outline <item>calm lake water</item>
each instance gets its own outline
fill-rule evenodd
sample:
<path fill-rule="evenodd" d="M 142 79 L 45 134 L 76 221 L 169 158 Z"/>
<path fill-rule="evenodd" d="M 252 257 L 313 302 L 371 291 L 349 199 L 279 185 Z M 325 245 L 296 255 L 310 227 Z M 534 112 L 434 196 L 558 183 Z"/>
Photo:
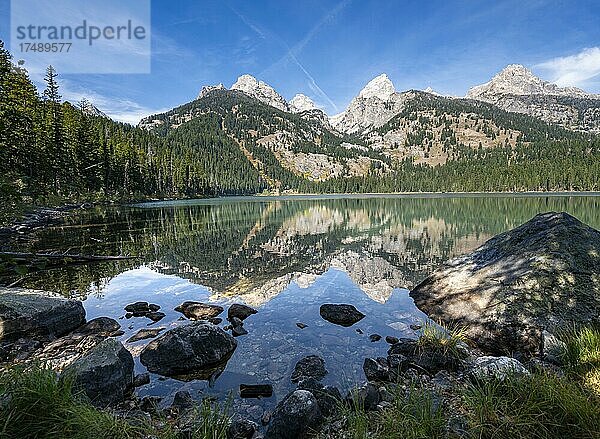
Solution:
<path fill-rule="evenodd" d="M 494 235 L 517 226 L 543 211 L 567 211 L 593 227 L 600 228 L 600 197 L 589 196 L 406 196 L 247 197 L 193 201 L 150 203 L 126 207 L 97 208 L 68 219 L 65 225 L 44 230 L 36 241 L 21 243 L 23 251 L 55 251 L 101 255 L 133 255 L 140 259 L 122 262 L 87 265 L 29 275 L 22 286 L 60 291 L 69 296 L 83 298 L 88 318 L 107 316 L 119 319 L 124 331 L 123 342 L 140 329 L 150 326 L 170 328 L 183 323 L 173 308 L 188 299 L 224 305 L 242 301 L 260 310 L 244 322 L 249 334 L 238 338 L 238 348 L 212 386 L 206 381 L 185 382 L 153 376 L 151 384 L 138 389 L 138 394 L 168 397 L 180 389 L 190 390 L 196 398 L 208 394 L 223 398 L 232 390 L 236 408 L 257 419 L 291 388 L 290 375 L 297 360 L 310 353 L 324 356 L 329 374 L 324 381 L 345 388 L 364 379 L 361 365 L 366 356 L 385 356 L 388 346 L 385 341 L 369 342 L 369 335 L 417 336 L 409 325 L 423 322 L 427 317 L 415 308 L 407 292 L 447 259 L 473 250 Z M 349 329 L 329 323 L 319 317 L 319 306 L 324 303 L 352 303 L 367 316 Z M 124 306 L 139 299 L 158 304 L 167 317 L 154 325 L 146 318 L 124 319 Z M 238 384 L 273 383 L 275 396 L 261 400 L 241 400 L 238 396 Z M 136 356 L 147 340 L 127 345 Z M 307 325 L 304 330 L 295 326 L 298 321 Z M 136 360 L 137 371 L 145 368 Z"/>

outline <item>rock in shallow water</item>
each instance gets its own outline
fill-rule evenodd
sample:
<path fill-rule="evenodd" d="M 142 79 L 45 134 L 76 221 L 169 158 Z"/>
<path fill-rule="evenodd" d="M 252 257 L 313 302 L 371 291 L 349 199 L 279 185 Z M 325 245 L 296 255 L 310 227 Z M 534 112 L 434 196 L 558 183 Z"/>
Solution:
<path fill-rule="evenodd" d="M 180 305 L 175 308 L 175 311 L 181 312 L 186 317 L 190 319 L 197 320 L 205 320 L 216 317 L 224 311 L 223 307 L 217 305 L 202 303 L 203 302 L 186 301 Z"/>
<path fill-rule="evenodd" d="M 497 235 L 471 254 L 450 261 L 416 287 L 410 294 L 416 305 L 431 318 L 449 323 L 459 322 L 467 331 L 466 336 L 485 350 L 497 354 L 515 352 L 533 355 L 540 350 L 542 329 L 553 330 L 571 323 L 588 323 L 600 320 L 600 233 L 568 214 L 555 212 L 538 215 L 526 223 L 510 231 Z"/>
<path fill-rule="evenodd" d="M 230 358 L 237 346 L 236 340 L 217 326 L 203 322 L 197 322 L 187 325 L 178 327 L 168 331 L 156 339 L 152 341 L 145 347 L 140 356 L 140 361 L 152 372 L 167 376 L 189 375 L 222 365 Z"/>
<path fill-rule="evenodd" d="M 132 355 L 123 346 L 120 341 L 110 338 L 101 342 L 80 358 L 76 360 L 66 368 L 60 376 L 73 379 L 74 386 L 84 391 L 94 405 L 104 407 L 123 401 L 125 397 L 133 385 L 133 373 L 134 363 Z"/>
<path fill-rule="evenodd" d="M 356 309 L 353 305 L 343 304 L 323 304 L 320 308 L 320 314 L 322 318 L 332 323 L 347 327 L 351 326 L 364 318 L 366 316 Z"/>
<path fill-rule="evenodd" d="M 137 333 L 130 337 L 127 341 L 127 343 L 131 343 L 146 339 L 153 338 L 157 337 L 161 332 L 165 330 L 163 326 L 158 328 L 140 329 Z"/>
<path fill-rule="evenodd" d="M 228 320 L 232 320 L 233 318 L 237 318 L 243 321 L 250 316 L 259 312 L 253 308 L 243 304 L 232 304 L 228 310 Z"/>
<path fill-rule="evenodd" d="M 316 355 L 311 355 L 306 357 L 305 357 L 298 361 L 291 376 L 291 382 L 296 383 L 305 378 L 313 378 L 317 380 L 322 380 L 328 372 L 325 367 L 324 359 Z"/>
<path fill-rule="evenodd" d="M 20 338 L 47 338 L 58 337 L 68 333 L 85 323 L 85 311 L 81 302 L 57 297 L 50 297 L 48 293 L 33 290 L 5 288 L 0 288 L 0 341 L 14 341 Z"/>

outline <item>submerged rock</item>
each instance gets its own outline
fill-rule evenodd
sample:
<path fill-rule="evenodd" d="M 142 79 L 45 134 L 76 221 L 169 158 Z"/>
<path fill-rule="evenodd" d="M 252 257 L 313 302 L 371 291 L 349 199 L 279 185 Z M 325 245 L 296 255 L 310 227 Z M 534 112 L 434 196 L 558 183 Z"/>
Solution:
<path fill-rule="evenodd" d="M 133 386 L 133 375 L 134 363 L 132 355 L 124 347 L 121 342 L 113 338 L 108 338 L 97 345 L 66 368 L 60 376 L 73 380 L 74 387 L 83 390 L 93 404 L 100 407 L 105 407 L 122 401 Z"/>
<path fill-rule="evenodd" d="M 291 376 L 291 382 L 296 383 L 305 378 L 313 378 L 317 380 L 322 380 L 326 376 L 328 372 L 325 367 L 324 359 L 316 355 L 311 355 L 306 357 L 305 357 L 298 361 Z"/>
<path fill-rule="evenodd" d="M 243 304 L 232 304 L 228 310 L 228 320 L 232 320 L 233 318 L 237 318 L 243 321 L 250 316 L 259 312 L 253 308 Z"/>
<path fill-rule="evenodd" d="M 202 303 L 203 302 L 186 301 L 180 305 L 175 308 L 175 311 L 181 312 L 186 317 L 193 320 L 205 320 L 216 317 L 224 311 L 223 307 L 217 305 Z"/>
<path fill-rule="evenodd" d="M 520 352 L 529 355 L 539 353 L 543 329 L 553 331 L 571 323 L 600 322 L 600 232 L 582 223 L 567 213 L 548 213 L 538 215 L 526 223 L 514 229 L 496 236 L 472 253 L 452 260 L 418 285 L 410 294 L 416 305 L 431 318 L 449 323 L 459 323 L 466 327 L 468 337 L 485 350 L 494 353 Z"/>
<path fill-rule="evenodd" d="M 322 318 L 332 323 L 347 327 L 351 326 L 364 318 L 366 316 L 356 309 L 353 305 L 343 304 L 323 304 L 320 308 L 320 314 Z"/>
<path fill-rule="evenodd" d="M 371 334 L 369 337 L 370 341 L 372 342 L 376 342 L 381 340 L 381 335 L 377 334 Z"/>
<path fill-rule="evenodd" d="M 198 322 L 178 327 L 168 331 L 148 344 L 140 354 L 140 361 L 149 371 L 167 376 L 180 376 L 192 374 L 221 366 L 230 358 L 237 346 L 236 340 L 217 326 L 204 322 Z"/>
<path fill-rule="evenodd" d="M 50 297 L 49 293 L 34 290 L 6 288 L 0 287 L 0 341 L 15 341 L 21 338 L 49 338 L 58 337 L 68 333 L 85 323 L 85 311 L 81 302 L 57 297 Z"/>
<path fill-rule="evenodd" d="M 307 437 L 316 431 L 323 420 L 323 417 L 316 399 L 312 393 L 306 390 L 295 390 L 287 396 L 277 405 L 272 417 L 272 419 L 265 436 L 266 439 L 301 439 Z"/>
<path fill-rule="evenodd" d="M 127 341 L 127 343 L 131 343 L 146 339 L 153 338 L 157 337 L 161 332 L 165 330 L 163 326 L 158 328 L 140 329 L 137 333 L 130 337 Z"/>

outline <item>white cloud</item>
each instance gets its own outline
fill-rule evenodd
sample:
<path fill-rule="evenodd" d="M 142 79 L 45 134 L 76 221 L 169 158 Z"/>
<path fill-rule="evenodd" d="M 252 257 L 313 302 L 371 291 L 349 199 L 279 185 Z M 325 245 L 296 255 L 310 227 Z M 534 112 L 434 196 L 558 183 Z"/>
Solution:
<path fill-rule="evenodd" d="M 591 48 L 586 48 L 577 54 L 563 57 L 558 57 L 539 64 L 538 63 L 537 67 L 550 71 L 552 77 L 552 81 L 561 86 L 583 86 L 590 80 L 600 75 L 600 47 L 593 47 Z"/>
<path fill-rule="evenodd" d="M 166 112 L 169 108 L 150 108 L 128 99 L 122 98 L 105 96 L 94 91 L 75 84 L 71 81 L 62 78 L 59 83 L 60 87 L 59 92 L 64 100 L 70 102 L 75 105 L 84 98 L 86 99 L 112 119 L 121 122 L 137 125 L 142 118 L 155 114 Z M 45 86 L 41 75 L 31 75 L 39 90 L 43 90 Z"/>

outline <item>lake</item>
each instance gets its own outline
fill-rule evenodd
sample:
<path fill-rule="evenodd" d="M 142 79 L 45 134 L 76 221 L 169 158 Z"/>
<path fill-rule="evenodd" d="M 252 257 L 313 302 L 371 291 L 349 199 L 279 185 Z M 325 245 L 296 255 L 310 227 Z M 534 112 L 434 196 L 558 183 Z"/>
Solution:
<path fill-rule="evenodd" d="M 226 305 L 241 301 L 259 310 L 244 322 L 249 335 L 238 337 L 238 347 L 222 373 L 212 381 L 185 382 L 153 375 L 151 384 L 138 389 L 138 394 L 168 397 L 178 390 L 189 390 L 193 396 L 212 395 L 223 400 L 232 391 L 234 406 L 255 420 L 293 387 L 289 378 L 297 360 L 312 353 L 323 356 L 329 373 L 324 381 L 347 389 L 351 384 L 364 381 L 362 364 L 365 357 L 385 356 L 388 346 L 385 341 L 371 342 L 368 335 L 415 337 L 419 332 L 410 328 L 424 323 L 427 317 L 415 307 L 407 291 L 448 259 L 473 250 L 494 235 L 516 227 L 542 211 L 566 211 L 595 228 L 600 228 L 600 197 L 573 195 L 486 195 L 239 197 L 94 208 L 68 218 L 65 224 L 40 231 L 35 240 L 19 243 L 19 250 L 46 252 L 54 251 L 100 255 L 132 255 L 136 260 L 78 266 L 29 274 L 19 286 L 59 291 L 66 295 L 83 299 L 88 319 L 105 315 L 119 320 L 125 333 L 121 339 L 136 356 L 149 340 L 129 344 L 124 342 L 142 327 L 171 327 L 186 323 L 174 308 L 187 299 Z M 367 316 L 352 327 L 337 326 L 320 318 L 319 308 L 322 303 L 349 303 Z M 125 319 L 125 305 L 140 300 L 158 304 L 167 316 L 156 324 L 143 317 Z M 240 400 L 237 390 L 240 384 L 271 383 L 276 391 L 272 399 Z M 137 372 L 146 371 L 136 358 Z"/>

